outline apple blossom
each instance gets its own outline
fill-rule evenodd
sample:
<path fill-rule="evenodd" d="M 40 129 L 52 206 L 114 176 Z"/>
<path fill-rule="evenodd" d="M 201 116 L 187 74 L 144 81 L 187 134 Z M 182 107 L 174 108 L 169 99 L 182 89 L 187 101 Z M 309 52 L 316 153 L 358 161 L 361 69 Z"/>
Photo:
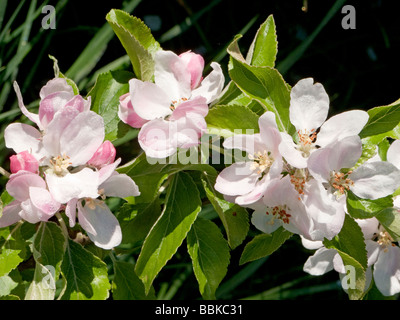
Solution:
<path fill-rule="evenodd" d="M 11 175 L 9 180 L 6 185 L 6 190 L 14 199 L 11 203 L 4 207 L 3 214 L 0 218 L 0 227 L 3 227 L 11 225 L 22 219 L 32 223 L 36 223 L 40 221 L 46 221 L 54 215 L 59 209 L 61 205 L 60 203 L 56 201 L 46 187 L 46 182 L 38 174 L 23 170 L 21 170 L 16 173 Z"/>
<path fill-rule="evenodd" d="M 322 84 L 318 83 L 313 84 L 313 78 L 307 78 L 299 81 L 291 90 L 290 97 L 289 117 L 291 122 L 295 127 L 297 131 L 297 136 L 294 142 L 289 134 L 282 132 L 282 143 L 280 146 L 280 151 L 282 155 L 291 166 L 298 168 L 307 168 L 307 158 L 319 147 L 324 147 L 334 142 L 350 136 L 357 135 L 366 124 L 369 117 L 367 112 L 359 110 L 355 110 L 344 112 L 327 119 L 329 107 L 329 98 Z"/>
<path fill-rule="evenodd" d="M 197 145 L 206 128 L 204 117 L 208 114 L 208 104 L 215 100 L 222 90 L 224 83 L 224 77 L 220 65 L 214 62 L 210 64 L 213 70 L 208 76 L 202 79 L 204 62 L 201 56 L 191 52 L 187 52 L 179 56 L 172 52 L 160 50 L 154 55 L 155 64 L 154 83 L 133 79 L 129 80 L 129 93 L 120 97 L 119 116 L 122 121 L 136 128 L 141 128 L 138 138 L 140 145 L 148 156 L 156 158 L 165 158 L 173 154 L 179 148 L 187 148 Z"/>
<path fill-rule="evenodd" d="M 39 163 L 37 159 L 31 154 L 27 151 L 22 151 L 17 154 L 10 157 L 10 169 L 11 173 L 16 173 L 21 170 L 29 171 L 34 173 L 38 173 L 39 169 Z"/>
<path fill-rule="evenodd" d="M 315 151 L 308 159 L 308 168 L 314 178 L 318 180 L 325 185 L 328 190 L 335 194 L 338 198 L 346 192 L 346 190 L 350 190 L 359 197 L 372 200 L 384 197 L 393 193 L 400 185 L 400 172 L 393 164 L 383 161 L 377 161 L 365 162 L 354 170 L 346 171 L 341 170 L 354 167 L 362 152 L 361 139 L 357 136 L 350 136 L 334 143 L 327 147 Z"/>

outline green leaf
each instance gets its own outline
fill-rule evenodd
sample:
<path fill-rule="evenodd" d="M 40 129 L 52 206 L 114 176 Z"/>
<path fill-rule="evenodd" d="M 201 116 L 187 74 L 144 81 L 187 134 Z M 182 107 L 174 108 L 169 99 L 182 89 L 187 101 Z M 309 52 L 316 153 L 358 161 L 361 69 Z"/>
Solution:
<path fill-rule="evenodd" d="M 123 237 L 122 238 L 122 244 L 129 244 L 127 243 L 135 244 L 141 242 L 145 239 L 149 232 L 151 228 L 159 217 L 161 213 L 161 207 L 157 198 L 156 200 L 150 203 L 129 204 L 127 203 L 123 205 L 117 215 L 120 224 Z"/>
<path fill-rule="evenodd" d="M 211 221 L 198 218 L 194 223 L 188 235 L 187 239 L 188 251 L 192 260 L 194 273 L 199 284 L 200 293 L 204 299 L 215 299 L 215 292 L 223 278 L 225 277 L 229 263 L 230 256 L 229 251 L 229 247 L 226 241 L 223 237 L 219 228 Z"/>
<path fill-rule="evenodd" d="M 336 237 L 331 240 L 325 239 L 323 242 L 324 246 L 329 249 L 335 249 L 341 257 L 345 266 L 353 268 L 355 275 L 354 284 L 355 284 L 354 288 L 349 287 L 348 292 L 350 299 L 359 299 L 363 297 L 366 283 L 366 277 L 365 273 L 367 268 L 367 253 L 364 240 L 364 237 L 360 227 L 349 215 L 346 215 L 342 229 Z"/>
<path fill-rule="evenodd" d="M 36 264 L 33 282 L 31 284 L 28 289 L 25 299 L 28 300 L 50 300 L 54 299 L 56 290 L 55 284 L 59 277 L 61 269 L 61 265 L 66 245 L 66 239 L 60 227 L 52 222 L 41 222 L 37 231 L 33 244 L 33 254 Z"/>
<path fill-rule="evenodd" d="M 289 87 L 285 82 L 281 75 L 276 69 L 269 67 L 265 67 L 251 66 L 246 63 L 240 52 L 237 42 L 239 37 L 237 37 L 228 48 L 228 52 L 231 56 L 230 63 L 229 74 L 231 78 L 244 94 L 257 101 L 267 110 L 275 113 L 277 125 L 280 131 L 285 131 L 291 135 L 295 132 L 295 128 L 291 123 L 289 117 L 290 95 Z"/>
<path fill-rule="evenodd" d="M 357 197 L 354 193 L 349 190 L 347 193 L 347 208 L 348 212 L 353 218 L 358 219 L 365 219 L 374 217 L 378 213 L 386 208 L 392 207 L 393 205 L 392 197 L 390 196 L 374 200 L 364 199 Z"/>
<path fill-rule="evenodd" d="M 149 81 L 152 79 L 154 71 L 154 61 L 153 57 L 156 51 L 161 49 L 159 44 L 152 35 L 150 30 L 140 19 L 136 18 L 121 10 L 112 9 L 107 15 L 106 19 L 120 40 L 128 55 L 132 63 L 134 72 L 137 78 L 144 81 Z"/>
<path fill-rule="evenodd" d="M 202 181 L 207 197 L 218 214 L 226 231 L 229 246 L 233 249 L 241 244 L 247 235 L 249 228 L 248 213 L 245 208 L 241 207 L 236 204 L 226 201 L 221 194 L 217 192 L 214 188 L 217 173 L 214 174 L 210 173 L 202 173 Z"/>
<path fill-rule="evenodd" d="M 61 297 L 62 300 L 104 300 L 108 298 L 109 294 L 110 284 L 108 280 L 107 268 L 106 264 L 90 252 L 85 249 L 79 244 L 71 240 L 68 240 L 65 253 L 61 267 L 61 271 L 66 281 L 66 286 L 63 291 Z"/>
<path fill-rule="evenodd" d="M 4 228 L 0 234 L 0 277 L 8 274 L 20 264 L 24 260 L 25 250 L 25 243 L 19 234 L 20 230 L 22 224 L 18 224 L 13 227 Z"/>
<path fill-rule="evenodd" d="M 188 174 L 182 172 L 174 175 L 168 188 L 164 210 L 145 240 L 135 268 L 136 273 L 143 282 L 148 293 L 155 278 L 160 271 L 164 266 L 172 257 L 182 243 L 201 209 L 201 202 L 196 185 Z"/>
<path fill-rule="evenodd" d="M 265 66 L 274 67 L 277 53 L 278 50 L 277 45 L 278 45 L 277 40 L 275 23 L 274 19 L 271 14 L 266 20 L 260 27 L 257 32 L 255 37 L 250 47 L 246 60 L 250 65 L 257 66 Z"/>
<path fill-rule="evenodd" d="M 218 105 L 210 109 L 210 110 L 205 119 L 207 123 L 208 133 L 211 134 L 215 134 L 224 137 L 228 137 L 237 134 L 253 134 L 259 132 L 258 119 L 258 115 L 246 107 L 238 105 Z M 246 130 L 250 130 L 247 133 Z"/>
<path fill-rule="evenodd" d="M 152 287 L 148 295 L 146 295 L 145 290 L 143 283 L 134 272 L 134 266 L 133 264 L 121 261 L 113 261 L 115 273 L 112 286 L 113 299 L 118 300 L 155 300 L 155 294 Z"/>
<path fill-rule="evenodd" d="M 282 227 L 281 227 L 271 234 L 260 234 L 255 236 L 245 247 L 241 256 L 239 264 L 241 265 L 264 257 L 270 255 L 274 252 L 288 239 L 292 236 L 292 233 L 286 230 Z"/>
<path fill-rule="evenodd" d="M 400 240 L 400 212 L 398 209 L 392 208 L 387 208 L 378 213 L 375 217 L 376 217 L 385 229 L 392 237 L 395 241 L 399 242 Z"/>
<path fill-rule="evenodd" d="M 119 97 L 129 91 L 129 86 L 128 82 L 133 76 L 133 74 L 126 71 L 120 70 L 118 71 L 111 71 L 99 75 L 95 85 L 88 94 L 91 98 L 91 110 L 97 113 L 103 117 L 105 129 L 105 140 L 109 140 L 112 141 L 119 137 L 118 133 L 120 120 L 118 116 L 119 101 Z"/>
<path fill-rule="evenodd" d="M 219 98 L 212 103 L 212 105 L 238 105 L 245 106 L 249 104 L 252 100 L 252 99 L 246 96 L 236 85 L 233 81 L 230 81 Z M 212 110 L 212 106 L 211 109 L 209 110 Z"/>
<path fill-rule="evenodd" d="M 364 138 L 377 135 L 388 132 L 398 126 L 400 121 L 400 100 L 398 100 L 389 105 L 377 107 L 368 110 L 369 118 L 367 123 L 359 134 L 361 138 Z"/>

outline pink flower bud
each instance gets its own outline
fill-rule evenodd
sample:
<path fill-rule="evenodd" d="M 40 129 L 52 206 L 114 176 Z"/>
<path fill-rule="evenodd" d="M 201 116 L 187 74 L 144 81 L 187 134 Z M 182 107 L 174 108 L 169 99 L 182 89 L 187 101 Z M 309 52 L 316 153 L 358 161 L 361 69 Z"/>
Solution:
<path fill-rule="evenodd" d="M 183 61 L 186 65 L 187 71 L 190 73 L 191 77 L 191 90 L 195 89 L 199 85 L 203 78 L 202 75 L 204 67 L 204 60 L 202 56 L 198 54 L 196 54 L 190 51 L 178 55 Z"/>
<path fill-rule="evenodd" d="M 34 173 L 38 173 L 39 169 L 39 163 L 33 155 L 27 151 L 24 151 L 10 157 L 10 169 L 11 173 L 16 173 L 21 170 L 29 171 L 30 172 Z"/>
<path fill-rule="evenodd" d="M 111 142 L 107 140 L 99 147 L 92 157 L 88 162 L 88 164 L 89 164 L 96 167 L 102 167 L 102 166 L 110 164 L 114 162 L 116 155 L 116 150 L 112 143 Z"/>

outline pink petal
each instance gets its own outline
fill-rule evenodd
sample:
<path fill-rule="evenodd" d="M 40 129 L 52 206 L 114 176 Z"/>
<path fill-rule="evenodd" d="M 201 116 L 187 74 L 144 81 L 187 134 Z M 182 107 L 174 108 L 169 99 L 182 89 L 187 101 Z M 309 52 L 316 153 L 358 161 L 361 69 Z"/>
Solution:
<path fill-rule="evenodd" d="M 11 175 L 9 180 L 6 185 L 6 189 L 9 194 L 17 200 L 22 202 L 30 198 L 29 192 L 29 188 L 32 187 L 46 188 L 46 184 L 44 180 L 37 174 L 30 172 L 21 170 L 17 173 Z"/>
<path fill-rule="evenodd" d="M 61 91 L 62 92 L 57 92 L 49 94 L 45 98 L 40 101 L 39 110 L 39 117 L 42 127 L 46 128 L 53 118 L 55 113 L 64 107 L 71 98 L 71 94 L 67 92 Z"/>
<path fill-rule="evenodd" d="M 3 228 L 12 225 L 21 220 L 19 213 L 21 210 L 21 203 L 20 201 L 16 201 L 14 200 L 3 208 L 2 216 L 1 214 L 0 217 L 0 228 Z"/>
<path fill-rule="evenodd" d="M 205 98 L 200 96 L 187 101 L 185 101 L 179 104 L 173 112 L 170 118 L 170 120 L 177 120 L 183 117 L 187 116 L 188 113 L 196 113 L 204 117 L 208 114 L 209 109 Z"/>
<path fill-rule="evenodd" d="M 20 89 L 16 81 L 14 81 L 13 86 L 15 91 L 17 95 L 18 104 L 21 111 L 26 117 L 37 125 L 38 125 L 39 129 L 43 129 L 40 122 L 39 117 L 37 114 L 32 113 L 25 107 Z"/>
<path fill-rule="evenodd" d="M 30 199 L 33 205 L 42 212 L 42 216 L 39 220 L 46 221 L 58 211 L 61 205 L 59 202 L 55 201 L 51 195 L 48 190 L 42 188 L 34 187 L 30 187 L 29 190 Z"/>
<path fill-rule="evenodd" d="M 30 172 L 34 173 L 38 173 L 39 169 L 39 163 L 33 155 L 26 151 L 24 151 L 10 157 L 10 169 L 11 173 L 15 173 L 21 170 L 29 171 Z"/>
<path fill-rule="evenodd" d="M 171 138 L 174 133 L 170 130 L 175 130 L 169 122 L 162 119 L 155 119 L 145 124 L 141 129 L 138 136 L 138 140 L 141 147 L 145 152 L 147 156 L 155 158 L 165 158 L 171 155 L 176 152 L 177 146 L 173 142 Z"/>
<path fill-rule="evenodd" d="M 114 162 L 116 154 L 116 150 L 112 143 L 111 142 L 107 140 L 99 147 L 92 157 L 88 162 L 88 164 L 97 167 L 101 167 L 105 165 L 107 165 Z"/>
<path fill-rule="evenodd" d="M 213 61 L 210 66 L 214 69 L 209 75 L 204 78 L 199 87 L 192 91 L 192 98 L 199 96 L 206 98 L 208 104 L 216 100 L 222 91 L 223 87 L 224 87 L 225 81 L 224 75 L 221 68 L 219 64 Z"/>
<path fill-rule="evenodd" d="M 130 94 L 131 93 L 128 93 L 123 95 L 119 98 L 120 102 L 118 111 L 118 115 L 121 120 L 125 123 L 133 127 L 134 128 L 141 128 L 148 120 L 143 119 L 137 115 L 137 114 L 133 108 L 131 101 Z"/>
<path fill-rule="evenodd" d="M 65 213 L 66 215 L 69 219 L 69 224 L 71 228 L 75 226 L 76 222 L 77 206 L 78 199 L 74 198 L 69 201 L 68 202 L 65 209 Z"/>
<path fill-rule="evenodd" d="M 185 62 L 186 68 L 190 74 L 191 78 L 191 88 L 192 90 L 197 87 L 200 83 L 202 79 L 202 75 L 204 67 L 204 60 L 202 56 L 189 51 L 179 55 L 179 58 L 183 61 Z"/>
<path fill-rule="evenodd" d="M 42 87 L 39 94 L 41 99 L 43 99 L 49 95 L 56 92 L 65 92 L 69 93 L 71 99 L 74 94 L 72 87 L 67 83 L 66 79 L 62 78 L 55 78 L 48 81 L 45 86 Z"/>

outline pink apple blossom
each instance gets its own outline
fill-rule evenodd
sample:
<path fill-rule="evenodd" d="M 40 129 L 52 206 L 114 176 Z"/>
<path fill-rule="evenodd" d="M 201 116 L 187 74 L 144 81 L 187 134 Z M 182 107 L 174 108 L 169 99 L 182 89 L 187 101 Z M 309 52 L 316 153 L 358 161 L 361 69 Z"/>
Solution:
<path fill-rule="evenodd" d="M 224 83 L 224 77 L 220 66 L 215 62 L 211 64 L 213 71 L 202 80 L 202 75 L 204 64 L 202 57 L 191 52 L 187 52 L 179 56 L 172 52 L 160 50 L 155 55 L 155 65 L 154 82 L 144 82 L 134 78 L 129 81 L 129 94 L 121 96 L 118 114 L 122 121 L 136 128 L 141 128 L 138 138 L 140 145 L 148 156 L 156 158 L 165 158 L 175 153 L 178 148 L 187 148 L 197 145 L 206 128 L 204 117 L 208 114 L 208 104 L 215 100 L 222 90 Z"/>
<path fill-rule="evenodd" d="M 30 171 L 28 172 L 38 173 L 39 169 L 39 163 L 37 159 L 31 154 L 27 151 L 22 151 L 17 154 L 10 157 L 10 169 L 11 173 L 16 173 L 21 170 Z"/>

